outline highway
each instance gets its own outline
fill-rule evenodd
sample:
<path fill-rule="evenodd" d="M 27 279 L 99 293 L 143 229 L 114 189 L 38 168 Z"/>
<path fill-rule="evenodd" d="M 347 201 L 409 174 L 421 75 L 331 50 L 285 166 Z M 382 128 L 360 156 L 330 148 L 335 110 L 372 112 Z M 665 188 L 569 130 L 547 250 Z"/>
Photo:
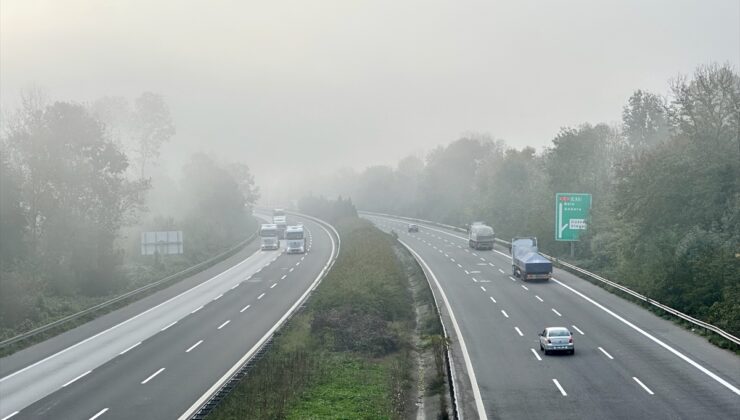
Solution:
<path fill-rule="evenodd" d="M 326 270 L 338 250 L 337 238 L 329 227 L 306 218 L 289 215 L 289 222 L 302 221 L 307 231 L 307 253 L 288 255 L 282 251 L 260 251 L 256 240 L 247 249 L 202 273 L 65 333 L 0 360 L 0 419 L 153 419 L 176 418 L 195 409 L 212 387 L 240 361 L 256 350 L 256 346 L 312 288 Z"/>
<path fill-rule="evenodd" d="M 550 282 L 525 282 L 511 276 L 511 261 L 506 250 L 476 251 L 469 249 L 464 233 L 420 223 L 419 233 L 407 233 L 408 222 L 394 218 L 363 214 L 386 232 L 393 230 L 421 261 L 433 286 L 447 331 L 453 336 L 452 357 L 460 411 L 464 418 L 536 419 L 549 418 L 588 419 L 740 419 L 740 358 L 709 343 L 704 339 L 642 308 L 557 268 Z M 575 355 L 545 355 L 539 350 L 538 333 L 548 326 L 566 326 L 575 334 Z"/>

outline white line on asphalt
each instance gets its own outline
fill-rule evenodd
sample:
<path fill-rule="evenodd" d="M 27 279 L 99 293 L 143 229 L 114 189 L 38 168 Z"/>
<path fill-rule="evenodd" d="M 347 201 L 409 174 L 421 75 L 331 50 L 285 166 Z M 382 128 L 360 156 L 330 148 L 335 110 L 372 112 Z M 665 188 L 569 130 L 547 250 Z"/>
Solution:
<path fill-rule="evenodd" d="M 510 276 L 509 275 L 509 279 L 514 282 L 516 282 L 516 279 Z"/>
<path fill-rule="evenodd" d="M 477 279 L 473 277 L 472 279 L 474 282 L 478 282 L 478 280 Z"/>
<path fill-rule="evenodd" d="M 654 395 L 654 392 L 640 381 L 637 377 L 633 377 L 633 378 L 648 394 L 653 395 Z"/>
<path fill-rule="evenodd" d="M 192 311 L 191 314 L 193 314 L 197 312 L 205 306 L 203 305 L 201 305 L 201 306 Z"/>
<path fill-rule="evenodd" d="M 461 249 L 463 248 L 459 245 L 456 246 Z M 467 250 L 466 250 L 466 251 L 470 252 Z"/>
<path fill-rule="evenodd" d="M 88 371 L 78 376 L 73 379 L 62 385 L 62 388 L 66 387 L 76 381 L 89 374 L 93 370 L 88 370 Z"/>
<path fill-rule="evenodd" d="M 283 275 L 281 278 L 281 280 L 284 280 L 287 276 L 288 275 Z"/>
<path fill-rule="evenodd" d="M 469 253 L 471 252 L 467 249 L 464 250 L 464 251 Z M 462 248 L 460 246 L 457 247 Z"/>
<path fill-rule="evenodd" d="M 501 310 L 502 314 L 507 318 L 509 318 L 509 316 L 506 312 L 505 310 Z"/>
<path fill-rule="evenodd" d="M 462 265 L 458 263 L 457 262 L 457 266 L 460 268 L 462 268 Z"/>
<path fill-rule="evenodd" d="M 506 273 L 503 271 L 505 270 L 503 270 L 499 268 L 498 271 L 502 274 Z"/>
<path fill-rule="evenodd" d="M 598 347 L 599 350 L 610 359 L 613 360 L 614 358 L 607 352 L 601 347 Z"/>
<path fill-rule="evenodd" d="M 175 321 L 171 323 L 160 330 L 160 331 L 164 331 L 166 330 L 177 323 L 179 321 Z"/>
<path fill-rule="evenodd" d="M 490 298 L 493 303 L 497 303 L 495 299 L 492 297 L 490 297 Z"/>
<path fill-rule="evenodd" d="M 487 263 L 492 267 L 495 267 L 495 264 L 491 263 Z"/>
<path fill-rule="evenodd" d="M 467 276 L 468 275 L 471 273 L 467 270 L 464 270 Z"/>
<path fill-rule="evenodd" d="M 223 293 L 217 296 L 213 299 L 214 301 L 220 299 L 223 295 Z"/>
<path fill-rule="evenodd" d="M 9 419 L 14 416 L 18 414 L 19 412 L 20 411 L 16 411 L 12 413 L 2 419 L 2 420 L 6 420 Z"/>
<path fill-rule="evenodd" d="M 305 257 L 306 256 L 301 257 L 300 261 L 301 260 L 302 262 L 305 258 Z"/>
<path fill-rule="evenodd" d="M 241 283 L 239 283 L 235 284 L 235 285 L 231 287 L 231 291 L 232 290 L 239 286 Z"/>
<path fill-rule="evenodd" d="M 186 353 L 188 353 L 194 349 L 198 346 L 204 341 L 202 340 L 200 340 L 194 344 L 186 350 Z"/>
<path fill-rule="evenodd" d="M 126 353 L 136 347 L 140 345 L 142 343 L 141 341 L 131 346 L 119 353 L 119 355 L 122 355 Z"/>
<path fill-rule="evenodd" d="M 88 420 L 94 420 L 106 413 L 109 409 L 110 408 L 104 408 Z M 5 420 L 4 418 L 3 420 Z"/>
<path fill-rule="evenodd" d="M 219 330 L 221 329 L 230 323 L 230 320 L 228 320 L 226 321 L 220 325 L 217 329 Z"/>
<path fill-rule="evenodd" d="M 519 328 L 517 327 L 515 327 L 516 332 L 521 336 L 523 336 L 523 334 Z"/>
<path fill-rule="evenodd" d="M 270 286 L 271 289 L 275 287 L 277 284 L 278 283 L 275 283 Z"/>
<path fill-rule="evenodd" d="M 259 295 L 257 299 L 259 300 L 266 295 L 264 294 L 266 293 L 263 293 Z"/>
<path fill-rule="evenodd" d="M 164 368 L 160 368 L 160 369 L 141 382 L 141 384 L 145 384 L 147 383 L 163 371 L 166 369 Z"/>
<path fill-rule="evenodd" d="M 582 335 L 586 335 L 575 325 L 572 325 L 573 328 Z"/>
<path fill-rule="evenodd" d="M 536 299 L 538 299 L 540 302 L 544 302 L 542 298 L 541 298 L 537 295 L 535 295 Z"/>
<path fill-rule="evenodd" d="M 475 253 L 472 253 L 473 256 L 477 257 L 479 256 Z"/>
<path fill-rule="evenodd" d="M 628 321 L 622 317 L 589 297 L 554 278 L 552 280 L 593 304 L 623 323 L 659 345 L 696 368 L 727 388 L 737 395 L 740 395 L 740 390 L 736 387 L 690 358 L 681 353 L 645 331 Z"/>
<path fill-rule="evenodd" d="M 486 261 L 486 259 L 482 257 L 480 257 L 480 260 L 484 262 Z"/>
<path fill-rule="evenodd" d="M 533 348 L 530 349 L 534 355 L 537 359 L 538 361 L 542 361 L 541 357 L 539 355 L 535 349 Z"/>
<path fill-rule="evenodd" d="M 529 290 L 525 285 L 521 285 L 521 286 L 523 289 L 528 291 Z"/>
<path fill-rule="evenodd" d="M 294 265 L 299 266 L 301 262 L 299 261 Z"/>
<path fill-rule="evenodd" d="M 552 309 L 552 310 L 556 315 L 561 316 L 562 316 L 558 311 L 553 308 Z"/>
<path fill-rule="evenodd" d="M 247 310 L 251 305 L 246 305 L 245 307 L 240 310 L 240 314 L 241 313 Z"/>
<path fill-rule="evenodd" d="M 567 396 L 567 394 L 563 388 L 560 384 L 557 379 L 552 379 L 552 380 L 563 396 Z"/>
<path fill-rule="evenodd" d="M 289 269 L 289 273 L 290 272 L 294 271 L 294 267 L 293 267 Z"/>
<path fill-rule="evenodd" d="M 477 274 L 481 273 L 481 271 L 470 271 L 470 274 Z"/>
<path fill-rule="evenodd" d="M 481 289 L 485 292 L 486 292 L 486 289 L 482 286 L 480 286 Z"/>
<path fill-rule="evenodd" d="M 455 263 L 456 262 L 454 258 L 450 258 L 451 262 Z"/>

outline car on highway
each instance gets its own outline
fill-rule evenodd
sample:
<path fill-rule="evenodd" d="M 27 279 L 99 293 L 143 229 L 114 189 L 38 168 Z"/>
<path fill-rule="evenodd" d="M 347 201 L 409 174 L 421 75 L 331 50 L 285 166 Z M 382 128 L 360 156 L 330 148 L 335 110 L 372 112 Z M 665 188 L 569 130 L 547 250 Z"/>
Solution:
<path fill-rule="evenodd" d="M 409 224 L 407 229 L 409 233 L 419 232 L 419 228 L 418 225 L 414 224 Z"/>
<path fill-rule="evenodd" d="M 540 349 L 547 355 L 555 351 L 564 351 L 572 355 L 575 353 L 574 341 L 573 336 L 570 330 L 564 327 L 546 327 L 539 335 Z"/>

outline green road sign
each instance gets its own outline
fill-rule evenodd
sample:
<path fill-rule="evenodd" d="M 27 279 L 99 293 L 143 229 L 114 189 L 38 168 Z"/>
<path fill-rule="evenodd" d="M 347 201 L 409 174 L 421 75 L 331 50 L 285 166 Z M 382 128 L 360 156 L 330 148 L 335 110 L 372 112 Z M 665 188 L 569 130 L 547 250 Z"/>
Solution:
<path fill-rule="evenodd" d="M 571 193 L 556 193 L 556 220 L 555 239 L 559 241 L 578 241 L 580 232 L 586 230 L 588 221 L 592 198 L 591 194 Z"/>

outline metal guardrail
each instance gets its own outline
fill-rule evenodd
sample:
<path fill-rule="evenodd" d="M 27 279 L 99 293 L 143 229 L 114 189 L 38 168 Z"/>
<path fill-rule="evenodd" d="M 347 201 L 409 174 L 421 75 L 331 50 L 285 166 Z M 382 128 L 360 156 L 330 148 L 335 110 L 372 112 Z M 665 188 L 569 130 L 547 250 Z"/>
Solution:
<path fill-rule="evenodd" d="M 729 333 L 713 325 L 690 316 L 621 285 L 596 274 L 554 257 L 542 253 L 540 254 L 557 264 L 587 276 L 621 291 L 632 296 L 637 299 L 654 306 L 668 313 L 714 333 L 732 342 L 737 345 L 740 345 L 740 339 Z M 374 212 L 361 211 L 361 213 L 406 220 L 414 222 L 420 222 L 461 232 L 467 232 L 466 230 L 458 227 L 427 220 Z M 510 242 L 496 238 L 496 242 L 509 246 Z"/>
<path fill-rule="evenodd" d="M 258 230 L 244 240 L 231 248 L 209 259 L 176 273 L 159 280 L 123 294 L 78 312 L 59 319 L 52 322 L 7 339 L 0 342 L 0 348 L 19 342 L 58 327 L 66 323 L 105 308 L 156 287 L 177 279 L 183 277 L 196 273 L 220 261 L 233 255 L 253 240 L 257 235 Z"/>

